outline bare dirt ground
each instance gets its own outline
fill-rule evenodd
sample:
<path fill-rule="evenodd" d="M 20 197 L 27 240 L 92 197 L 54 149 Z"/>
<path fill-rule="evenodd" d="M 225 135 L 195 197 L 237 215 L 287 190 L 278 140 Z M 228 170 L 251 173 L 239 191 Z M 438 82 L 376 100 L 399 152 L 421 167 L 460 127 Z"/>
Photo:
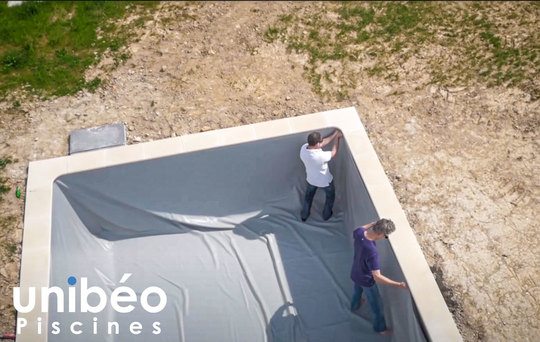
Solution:
<path fill-rule="evenodd" d="M 289 54 L 281 43 L 264 43 L 261 33 L 294 3 L 163 3 L 152 20 L 140 32 L 140 40 L 128 46 L 132 57 L 115 71 L 107 71 L 107 58 L 100 66 L 89 71 L 87 76 L 101 75 L 107 82 L 95 92 L 41 101 L 29 99 L 13 110 L 10 103 L 0 103 L 0 156 L 10 156 L 17 160 L 5 168 L 9 185 L 24 187 L 28 161 L 67 155 L 69 131 L 116 122 L 125 122 L 128 127 L 128 142 L 133 143 L 351 106 L 356 107 L 421 245 L 465 341 L 536 341 L 540 333 L 539 224 L 538 139 L 539 103 L 520 90 L 474 86 L 447 89 L 436 86 L 422 86 L 421 81 L 407 80 L 393 82 L 367 77 L 358 80 L 348 99 L 342 101 L 322 100 L 312 89 L 302 72 L 307 56 Z M 2 249 L 0 273 L 0 330 L 13 332 L 14 320 L 11 292 L 18 282 L 19 255 Z M 13 216 L 0 231 L 3 244 L 15 244 L 19 253 L 22 234 L 23 201 L 8 193 L 2 205 L 2 217 Z M 419 58 L 402 67 L 411 73 L 423 62 Z"/>

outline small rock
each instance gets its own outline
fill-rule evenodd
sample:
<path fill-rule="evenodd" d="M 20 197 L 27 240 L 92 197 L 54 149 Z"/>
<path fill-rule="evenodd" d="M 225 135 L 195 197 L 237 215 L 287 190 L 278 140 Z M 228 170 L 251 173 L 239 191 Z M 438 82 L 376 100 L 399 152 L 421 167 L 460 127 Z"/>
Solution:
<path fill-rule="evenodd" d="M 176 137 L 177 136 L 175 132 L 172 132 L 170 136 L 172 137 Z"/>
<path fill-rule="evenodd" d="M 199 130 L 202 132 L 203 132 L 211 130 L 211 127 L 209 126 L 204 126 Z"/>
<path fill-rule="evenodd" d="M 287 101 L 291 100 L 291 97 L 290 96 L 286 96 L 285 100 Z"/>
<path fill-rule="evenodd" d="M 134 142 L 141 142 L 142 140 L 142 138 L 137 136 L 136 135 L 133 139 Z"/>
<path fill-rule="evenodd" d="M 6 269 L 7 268 L 4 267 L 0 268 L 0 275 L 6 278 L 8 278 L 8 274 Z"/>
<path fill-rule="evenodd" d="M 74 118 L 75 120 L 75 114 L 69 112 L 64 115 L 64 120 L 67 122 L 71 122 Z"/>
<path fill-rule="evenodd" d="M 161 66 L 160 71 L 161 72 L 165 72 L 166 70 L 166 66 Z"/>
<path fill-rule="evenodd" d="M 439 92 L 442 97 L 446 100 L 448 97 L 448 91 L 445 90 L 441 88 L 440 90 L 439 88 Z"/>
<path fill-rule="evenodd" d="M 417 126 L 416 121 L 414 118 L 410 118 L 412 119 L 407 123 L 406 123 L 404 127 L 407 132 L 411 135 L 412 135 L 416 134 L 417 130 Z"/>
<path fill-rule="evenodd" d="M 462 86 L 463 87 L 458 87 L 448 88 L 448 91 L 451 93 L 460 92 L 466 89 L 466 87 Z"/>
<path fill-rule="evenodd" d="M 149 137 L 149 134 L 147 133 L 144 134 L 145 137 Z"/>
<path fill-rule="evenodd" d="M 19 272 L 18 273 L 19 269 L 16 263 L 15 262 L 11 262 L 13 263 L 8 264 L 6 268 L 8 275 L 10 275 L 13 277 L 17 276 Z"/>
<path fill-rule="evenodd" d="M 22 229 L 15 229 L 12 234 L 12 239 L 17 242 L 18 242 L 22 241 L 23 233 Z"/>

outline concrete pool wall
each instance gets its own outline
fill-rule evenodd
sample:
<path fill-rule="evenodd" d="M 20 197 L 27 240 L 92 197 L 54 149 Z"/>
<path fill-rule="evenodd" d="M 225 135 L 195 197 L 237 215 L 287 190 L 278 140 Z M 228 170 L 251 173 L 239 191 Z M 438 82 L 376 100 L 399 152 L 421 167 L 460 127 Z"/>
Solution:
<path fill-rule="evenodd" d="M 227 156 L 233 156 L 238 147 L 250 142 L 259 145 L 256 149 L 263 148 L 273 141 L 281 147 L 293 146 L 282 162 L 277 158 L 276 169 L 293 164 L 303 137 L 311 130 L 327 130 L 337 126 L 343 131 L 346 143 L 332 167 L 339 171 L 334 175 L 349 181 L 336 188 L 343 196 L 342 204 L 335 203 L 341 213 L 334 223 L 350 231 L 356 226 L 378 217 L 392 218 L 398 228 L 384 248 L 383 264 L 395 259 L 398 266 L 397 274 L 405 277 L 410 289 L 410 298 L 415 302 L 402 318 L 397 305 L 410 306 L 408 295 L 382 291 L 386 306 L 390 306 L 389 319 L 398 326 L 404 320 L 403 329 L 413 330 L 409 336 L 418 336 L 418 324 L 428 340 L 439 341 L 457 341 L 461 338 L 431 273 L 414 235 L 354 108 L 337 110 L 202 133 L 134 145 L 105 149 L 30 163 L 27 190 L 21 269 L 21 282 L 22 302 L 26 303 L 28 298 L 24 298 L 27 288 L 57 286 L 64 275 L 53 276 L 55 253 L 57 260 L 66 260 L 66 255 L 58 255 L 56 247 L 63 234 L 54 237 L 53 220 L 62 223 L 61 215 L 53 214 L 53 194 L 60 196 L 61 191 L 55 188 L 61 183 L 68 188 L 77 188 L 77 174 L 95 174 L 94 184 L 99 187 L 99 181 L 108 170 L 129 170 L 156 161 L 164 166 L 185 165 L 186 159 L 190 163 L 208 163 L 220 151 L 233 151 Z M 289 263 L 276 266 L 274 253 L 287 254 L 279 235 L 274 232 L 270 240 L 277 240 L 268 244 L 270 259 L 260 261 L 262 266 L 266 263 L 276 269 L 272 282 L 277 285 L 268 287 L 268 299 L 280 295 L 276 290 L 294 281 L 293 273 L 288 273 Z M 54 341 L 67 339 L 45 333 L 37 334 L 38 316 L 44 327 L 56 316 L 34 310 L 25 314 L 19 313 L 18 318 L 25 318 L 28 324 L 17 337 L 19 341 Z M 343 304 L 350 293 L 344 273 L 349 265 L 331 266 L 328 279 L 338 279 L 336 289 L 342 293 L 336 301 Z M 254 208 L 247 208 L 243 216 L 228 221 L 216 220 L 218 229 L 227 229 L 254 219 L 265 219 L 264 215 L 251 214 Z M 288 171 L 294 175 L 289 187 L 292 197 L 301 195 L 302 187 L 298 185 L 302 177 L 297 165 Z M 291 215 L 285 211 L 290 217 L 284 223 L 302 231 Z M 294 286 L 285 290 L 285 297 L 295 297 Z M 278 216 L 279 207 L 273 206 L 268 215 Z M 276 176 L 280 184 L 288 185 L 285 176 Z M 392 340 L 406 340 L 405 335 L 395 334 Z M 172 225 L 182 227 L 186 222 L 181 219 Z M 243 194 L 249 194 L 249 188 L 242 188 Z M 317 223 L 314 228 L 329 228 Z M 245 201 L 240 206 L 249 206 L 251 202 Z M 105 241 L 122 240 L 116 237 Z M 259 254 L 257 245 L 253 255 Z M 322 258 L 322 266 L 329 260 Z M 303 322 L 304 330 L 311 331 Z M 258 154 L 252 150 L 251 158 Z M 41 301 L 38 291 L 36 301 Z M 197 170 L 185 170 L 191 174 Z M 246 245 L 243 250 L 253 248 Z M 266 232 L 258 232 L 261 237 Z M 162 234 L 175 234 L 171 231 Z M 299 242 L 307 237 L 301 236 Z M 337 232 L 335 238 L 341 238 Z M 393 301 L 399 297 L 405 299 Z M 261 321 L 271 320 L 267 317 Z M 277 323 L 271 327 L 281 326 Z"/>

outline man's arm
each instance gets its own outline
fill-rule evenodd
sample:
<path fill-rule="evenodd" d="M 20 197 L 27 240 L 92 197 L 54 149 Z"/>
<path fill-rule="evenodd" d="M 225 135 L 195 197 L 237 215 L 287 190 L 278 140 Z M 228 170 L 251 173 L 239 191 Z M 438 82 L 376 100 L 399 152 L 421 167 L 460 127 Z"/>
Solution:
<path fill-rule="evenodd" d="M 334 132 L 327 136 L 323 138 L 322 142 L 321 143 L 321 147 L 323 147 L 327 145 L 331 142 L 338 136 L 339 132 L 340 131 L 336 129 Z"/>
<path fill-rule="evenodd" d="M 407 287 L 406 283 L 404 282 L 397 282 L 393 280 L 386 277 L 380 273 L 380 270 L 373 270 L 372 273 L 375 282 L 386 285 L 390 285 L 396 287 L 406 289 Z"/>
<path fill-rule="evenodd" d="M 376 222 L 377 221 L 374 221 L 370 223 L 363 226 L 365 228 L 363 229 L 368 229 L 372 227 Z"/>
<path fill-rule="evenodd" d="M 334 144 L 331 153 L 332 153 L 331 157 L 334 158 L 337 153 L 339 149 L 339 147 L 340 139 L 342 135 L 339 131 L 337 135 L 337 139 Z"/>

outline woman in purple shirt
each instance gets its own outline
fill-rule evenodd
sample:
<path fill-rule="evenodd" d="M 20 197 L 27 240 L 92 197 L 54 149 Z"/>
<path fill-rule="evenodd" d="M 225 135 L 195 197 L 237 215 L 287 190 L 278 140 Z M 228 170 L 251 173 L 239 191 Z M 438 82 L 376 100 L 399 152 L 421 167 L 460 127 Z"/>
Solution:
<path fill-rule="evenodd" d="M 374 330 L 379 333 L 385 335 L 390 333 L 386 326 L 382 301 L 378 290 L 377 283 L 394 286 L 400 288 L 407 289 L 406 282 L 397 282 L 388 278 L 381 274 L 378 254 L 375 241 L 388 238 L 388 235 L 395 231 L 395 225 L 391 220 L 383 219 L 358 228 L 353 232 L 354 242 L 354 259 L 351 274 L 351 278 L 355 284 L 354 289 L 354 293 L 351 304 L 351 310 L 355 311 L 360 307 L 362 293 L 365 292 L 367 300 L 373 312 L 374 319 L 373 326 Z"/>

